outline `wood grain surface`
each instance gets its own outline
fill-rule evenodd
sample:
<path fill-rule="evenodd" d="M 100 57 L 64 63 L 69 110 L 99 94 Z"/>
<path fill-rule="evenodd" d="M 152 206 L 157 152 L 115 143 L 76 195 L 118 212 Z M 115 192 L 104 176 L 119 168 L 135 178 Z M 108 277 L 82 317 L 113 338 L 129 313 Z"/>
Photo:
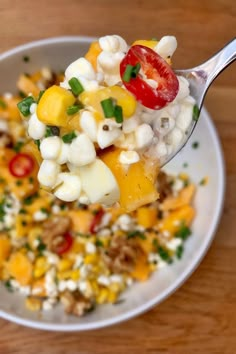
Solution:
<path fill-rule="evenodd" d="M 171 297 L 149 312 L 127 322 L 112 327 L 85 333 L 49 333 L 21 327 L 0 319 L 0 354 L 77 354 L 111 354 L 115 353 L 156 354 L 162 353 L 185 354 L 199 353 L 204 354 L 236 354 L 236 112 L 236 65 L 234 64 L 217 79 L 207 95 L 206 106 L 212 116 L 218 130 L 225 153 L 227 180 L 225 205 L 222 218 L 213 244 L 200 266 L 185 284 Z M 177 36 L 179 46 L 174 59 L 175 67 L 183 68 L 193 66 L 206 59 L 236 35 L 236 0 L 181 0 L 177 1 L 137 0 L 99 0 L 46 0 L 34 1 L 0 0 L 0 52 L 25 42 L 37 39 L 61 35 L 89 35 L 98 36 L 110 33 L 116 33 L 123 36 L 129 41 L 139 38 L 159 37 L 166 34 L 173 34 Z M 0 78 L 0 92 L 4 90 Z"/>

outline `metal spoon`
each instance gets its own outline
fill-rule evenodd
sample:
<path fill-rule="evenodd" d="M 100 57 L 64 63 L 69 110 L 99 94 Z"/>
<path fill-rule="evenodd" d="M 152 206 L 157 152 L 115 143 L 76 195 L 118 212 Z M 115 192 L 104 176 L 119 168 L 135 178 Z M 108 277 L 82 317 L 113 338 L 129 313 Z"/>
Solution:
<path fill-rule="evenodd" d="M 190 87 L 190 93 L 192 97 L 196 100 L 196 104 L 199 109 L 199 114 L 202 107 L 205 96 L 210 86 L 216 77 L 229 65 L 236 59 L 236 38 L 235 38 L 230 42 L 211 58 L 202 64 L 194 68 L 183 70 L 175 70 L 176 74 L 184 77 L 188 80 Z M 168 156 L 166 158 L 161 164 L 162 167 L 173 158 L 185 145 L 192 134 L 197 123 L 197 119 L 195 120 L 193 119 L 190 127 L 186 133 L 185 138 L 181 144 L 178 149 Z"/>

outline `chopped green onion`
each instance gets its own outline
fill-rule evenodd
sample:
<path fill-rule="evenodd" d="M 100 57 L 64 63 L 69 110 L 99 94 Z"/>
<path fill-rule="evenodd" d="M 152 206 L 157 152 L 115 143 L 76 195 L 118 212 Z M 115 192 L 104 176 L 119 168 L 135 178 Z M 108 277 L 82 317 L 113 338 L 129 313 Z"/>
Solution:
<path fill-rule="evenodd" d="M 23 116 L 26 117 L 30 115 L 30 107 L 35 101 L 33 97 L 31 96 L 29 96 L 25 98 L 17 104 L 17 106 Z"/>
<path fill-rule="evenodd" d="M 195 141 L 197 142 L 193 142 L 192 145 L 193 150 L 194 149 L 197 149 L 199 146 L 199 142 Z"/>
<path fill-rule="evenodd" d="M 73 105 L 68 107 L 67 109 L 67 113 L 68 115 L 72 115 L 76 113 L 82 108 L 84 107 L 81 105 L 76 104 L 78 105 Z"/>
<path fill-rule="evenodd" d="M 116 105 L 114 109 L 114 116 L 117 123 L 122 123 L 123 121 L 123 114 L 122 107 L 118 105 Z"/>
<path fill-rule="evenodd" d="M 13 147 L 13 150 L 17 153 L 19 153 L 24 144 L 22 141 L 18 141 Z"/>
<path fill-rule="evenodd" d="M 19 96 L 22 98 L 23 98 L 27 97 L 25 93 L 22 91 L 18 91 Z"/>
<path fill-rule="evenodd" d="M 191 235 L 191 231 L 183 222 L 180 228 L 175 234 L 174 236 L 177 238 L 179 238 L 183 240 L 184 241 Z"/>
<path fill-rule="evenodd" d="M 193 120 L 196 121 L 198 120 L 200 113 L 200 111 L 197 105 L 195 104 L 193 108 Z"/>
<path fill-rule="evenodd" d="M 169 264 L 172 263 L 172 258 L 171 258 L 169 253 L 166 249 L 161 246 L 159 246 L 157 250 L 162 260 L 168 262 Z"/>
<path fill-rule="evenodd" d="M 69 84 L 74 95 L 77 96 L 84 91 L 84 88 L 83 87 L 77 78 L 74 77 L 69 80 Z"/>
<path fill-rule="evenodd" d="M 58 136 L 60 135 L 60 129 L 56 126 L 47 126 L 46 129 L 45 137 Z"/>
<path fill-rule="evenodd" d="M 139 70 L 140 72 L 141 67 L 140 63 L 138 63 L 134 66 L 129 64 L 127 64 L 125 71 L 123 75 L 122 80 L 126 82 L 130 82 L 130 81 L 132 78 L 136 78 L 138 74 Z"/>
<path fill-rule="evenodd" d="M 6 288 L 9 292 L 13 292 L 14 290 L 11 284 L 10 280 L 6 280 L 8 281 L 4 281 L 6 282 L 4 283 Z"/>
<path fill-rule="evenodd" d="M 112 98 L 109 98 L 105 99 L 100 102 L 104 113 L 104 115 L 106 118 L 110 118 L 114 116 L 114 106 Z"/>
<path fill-rule="evenodd" d="M 39 102 L 41 98 L 45 92 L 45 90 L 41 90 L 38 97 L 37 103 L 39 103 Z"/>
<path fill-rule="evenodd" d="M 0 100 L 0 106 L 2 109 L 6 109 L 7 108 L 7 104 L 5 103 L 6 102 L 1 99 Z"/>
<path fill-rule="evenodd" d="M 38 150 L 40 150 L 40 142 L 41 144 L 40 140 L 34 140 L 35 145 L 37 146 Z"/>
<path fill-rule="evenodd" d="M 23 61 L 25 62 L 29 62 L 30 58 L 30 57 L 26 55 L 24 56 L 23 57 Z"/>
<path fill-rule="evenodd" d="M 147 239 L 146 238 L 146 237 L 143 232 L 142 232 L 138 230 L 134 230 L 127 233 L 127 239 L 129 239 L 137 237 L 143 240 Z"/>
<path fill-rule="evenodd" d="M 126 82 L 130 82 L 130 80 L 132 77 L 133 66 L 129 64 L 127 64 L 125 71 L 123 75 L 122 80 Z"/>
<path fill-rule="evenodd" d="M 62 139 L 64 143 L 71 143 L 73 139 L 77 137 L 76 133 L 73 131 L 69 133 L 64 135 L 63 137 L 62 135 Z"/>
<path fill-rule="evenodd" d="M 176 252 L 176 257 L 179 259 L 181 259 L 184 251 L 184 247 L 182 244 L 178 246 Z"/>

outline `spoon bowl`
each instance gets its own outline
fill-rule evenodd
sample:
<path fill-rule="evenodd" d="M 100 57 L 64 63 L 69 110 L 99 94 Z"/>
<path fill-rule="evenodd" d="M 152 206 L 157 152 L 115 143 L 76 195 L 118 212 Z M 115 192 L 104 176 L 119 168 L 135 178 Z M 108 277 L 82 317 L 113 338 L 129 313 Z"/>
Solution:
<path fill-rule="evenodd" d="M 168 163 L 173 157 L 177 155 L 179 151 L 183 148 L 189 139 L 195 129 L 205 96 L 210 86 L 217 76 L 228 66 L 236 59 L 236 38 L 231 41 L 212 57 L 210 59 L 198 66 L 190 69 L 182 70 L 175 70 L 176 74 L 185 78 L 189 83 L 190 92 L 191 96 L 195 99 L 196 103 L 196 108 L 195 115 L 192 120 L 192 122 L 185 134 L 185 138 L 177 149 L 171 154 L 166 157 L 166 159 L 161 162 L 161 167 Z"/>

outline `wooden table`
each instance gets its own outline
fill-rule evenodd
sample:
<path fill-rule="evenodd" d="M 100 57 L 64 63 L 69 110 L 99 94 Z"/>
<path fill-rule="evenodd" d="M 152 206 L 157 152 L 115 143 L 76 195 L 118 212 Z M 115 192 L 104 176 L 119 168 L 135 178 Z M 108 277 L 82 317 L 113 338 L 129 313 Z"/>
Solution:
<path fill-rule="evenodd" d="M 113 327 L 85 333 L 50 333 L 24 328 L 0 319 L 0 354 L 20 353 L 25 354 L 35 353 L 44 354 L 97 354 L 127 353 L 132 354 L 156 354 L 163 353 L 180 354 L 205 353 L 209 354 L 236 353 L 236 178 L 236 65 L 234 64 L 218 79 L 210 90 L 206 101 L 206 105 L 212 116 L 217 127 L 223 146 L 226 161 L 227 183 L 225 205 L 222 219 L 212 246 L 202 263 L 188 281 L 173 295 L 157 307 L 137 318 Z M 48 0 L 32 1 L 0 0 L 0 52 L 25 42 L 50 36 L 67 35 L 91 35 L 98 36 L 110 33 L 116 33 L 123 36 L 129 41 L 139 38 L 159 37 L 166 34 L 175 34 L 180 44 L 174 60 L 176 67 L 188 67 L 196 65 L 214 53 L 235 35 L 236 23 L 236 0 L 161 1 L 155 0 L 99 0 Z M 0 79 L 0 91 L 4 90 Z"/>

